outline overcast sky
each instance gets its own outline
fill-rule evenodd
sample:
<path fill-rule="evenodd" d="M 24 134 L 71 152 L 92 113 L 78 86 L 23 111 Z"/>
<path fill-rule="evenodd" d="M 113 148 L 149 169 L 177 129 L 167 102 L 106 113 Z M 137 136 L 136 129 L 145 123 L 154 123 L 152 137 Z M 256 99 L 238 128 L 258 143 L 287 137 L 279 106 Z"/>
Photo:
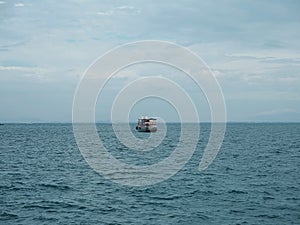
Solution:
<path fill-rule="evenodd" d="M 169 41 L 186 47 L 193 51 L 206 62 L 216 77 L 222 88 L 227 108 L 228 121 L 300 121 L 300 1 L 163 1 L 140 1 L 136 0 L 122 1 L 86 1 L 82 0 L 66 1 L 16 1 L 0 0 L 0 122 L 70 122 L 72 117 L 72 107 L 73 97 L 80 78 L 86 69 L 95 59 L 114 47 L 130 42 L 151 39 Z M 150 66 L 124 70 L 118 77 L 122 82 L 111 82 L 111 90 L 119 91 L 130 74 L 145 76 L 149 73 L 155 74 L 159 71 L 166 74 L 171 73 L 173 69 L 164 72 L 159 66 L 154 68 Z M 171 120 L 177 121 L 173 108 L 157 99 L 153 99 L 142 103 L 133 110 L 135 116 L 152 104 L 161 110 L 152 113 L 170 115 Z M 110 119 L 110 110 L 109 101 L 114 99 L 108 93 L 104 102 L 98 104 L 97 120 L 105 121 Z M 209 119 L 209 115 L 200 101 L 195 103 L 204 121 Z M 196 93 L 186 88 L 191 96 Z"/>

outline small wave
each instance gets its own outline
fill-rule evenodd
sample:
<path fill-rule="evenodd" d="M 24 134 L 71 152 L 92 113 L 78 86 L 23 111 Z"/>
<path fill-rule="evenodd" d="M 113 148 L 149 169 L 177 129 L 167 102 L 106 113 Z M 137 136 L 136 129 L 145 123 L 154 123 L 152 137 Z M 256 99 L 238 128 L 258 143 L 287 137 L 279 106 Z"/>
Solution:
<path fill-rule="evenodd" d="M 276 198 L 269 196 L 265 196 L 264 195 L 263 200 L 272 200 Z"/>
<path fill-rule="evenodd" d="M 289 197 L 285 199 L 289 201 L 291 200 L 292 201 L 299 201 L 300 199 L 300 198 L 296 197 Z"/>
<path fill-rule="evenodd" d="M 11 184 L 0 184 L 0 190 L 3 189 L 8 189 L 13 188 L 13 185 Z"/>
<path fill-rule="evenodd" d="M 57 218 L 42 216 L 40 216 L 36 218 L 32 218 L 35 220 L 46 222 L 54 222 L 59 220 Z"/>
<path fill-rule="evenodd" d="M 32 190 L 35 188 L 31 187 L 24 186 L 25 184 L 22 186 L 22 184 L 17 184 L 19 185 L 13 184 L 3 184 L 5 185 L 0 185 L 0 190 L 15 191 L 21 191 L 19 190 L 24 191 Z"/>
<path fill-rule="evenodd" d="M 295 186 L 287 186 L 287 189 L 290 190 L 298 191 L 299 189 L 299 187 Z"/>
<path fill-rule="evenodd" d="M 261 215 L 257 215 L 254 217 L 260 218 L 264 218 L 271 219 L 280 218 L 280 216 L 272 214 L 271 215 L 267 214 L 259 214 Z"/>
<path fill-rule="evenodd" d="M 200 195 L 207 196 L 214 196 L 223 194 L 212 190 L 194 190 L 188 193 L 185 193 L 186 196 L 192 196 L 200 194 Z"/>
<path fill-rule="evenodd" d="M 204 220 L 208 220 L 212 218 L 204 213 L 206 212 L 204 212 L 200 213 L 201 212 L 196 213 L 197 217 L 198 218 Z"/>
<path fill-rule="evenodd" d="M 32 209 L 30 208 L 35 208 L 48 209 L 53 208 L 51 206 L 39 204 L 40 203 L 30 203 L 28 204 L 27 202 L 27 204 L 23 206 L 23 208 Z"/>
<path fill-rule="evenodd" d="M 152 199 L 155 200 L 173 200 L 183 198 L 183 196 L 179 195 L 174 195 L 170 196 L 153 196 Z"/>
<path fill-rule="evenodd" d="M 0 214 L 1 220 L 6 220 L 17 219 L 18 217 L 18 215 L 11 213 L 7 212 L 3 212 Z"/>
<path fill-rule="evenodd" d="M 59 208 L 57 207 L 64 208 L 79 208 L 82 206 L 75 204 L 62 201 L 58 201 L 52 200 L 54 201 L 41 201 L 28 203 L 22 207 L 27 208 L 38 208 L 50 210 L 56 210 Z"/>
<path fill-rule="evenodd" d="M 42 187 L 57 189 L 62 190 L 70 190 L 73 188 L 67 185 L 63 185 L 51 183 L 42 183 L 38 185 Z"/>
<path fill-rule="evenodd" d="M 239 210 L 233 209 L 228 212 L 231 214 L 239 214 L 244 213 L 246 212 Z"/>
<path fill-rule="evenodd" d="M 115 207 L 109 206 L 108 206 L 104 208 L 101 208 L 101 212 L 105 213 L 106 211 L 106 213 L 109 212 L 115 212 L 119 210 Z"/>
<path fill-rule="evenodd" d="M 239 194 L 248 194 L 248 192 L 247 191 L 235 190 L 232 190 L 228 191 L 228 193 Z"/>
<path fill-rule="evenodd" d="M 231 171 L 234 170 L 234 169 L 228 166 L 224 169 L 227 171 Z"/>

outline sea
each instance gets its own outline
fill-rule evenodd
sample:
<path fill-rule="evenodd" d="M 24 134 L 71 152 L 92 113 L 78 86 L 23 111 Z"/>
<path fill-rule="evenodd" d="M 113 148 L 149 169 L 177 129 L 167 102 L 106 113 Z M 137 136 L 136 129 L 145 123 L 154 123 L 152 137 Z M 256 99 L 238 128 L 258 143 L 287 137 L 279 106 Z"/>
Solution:
<path fill-rule="evenodd" d="M 47 123 L 33 124 L 5 124 L 0 126 L 0 224 L 158 224 L 265 224 L 300 224 L 300 123 L 228 123 L 222 146 L 216 157 L 206 170 L 199 171 L 199 164 L 210 135 L 211 123 L 201 123 L 198 143 L 190 159 L 176 174 L 155 184 L 143 186 L 124 185 L 101 175 L 88 164 L 77 145 L 71 124 Z M 171 123 L 166 125 L 167 131 L 164 140 L 152 151 L 133 151 L 118 140 L 111 124 L 97 124 L 97 131 L 105 146 L 117 160 L 138 165 L 151 164 L 156 163 L 170 155 L 180 140 L 181 123 Z M 148 133 L 133 134 L 140 138 L 150 138 Z M 134 124 L 131 124 L 132 132 L 135 133 Z M 131 177 L 124 170 L 123 175 Z"/>

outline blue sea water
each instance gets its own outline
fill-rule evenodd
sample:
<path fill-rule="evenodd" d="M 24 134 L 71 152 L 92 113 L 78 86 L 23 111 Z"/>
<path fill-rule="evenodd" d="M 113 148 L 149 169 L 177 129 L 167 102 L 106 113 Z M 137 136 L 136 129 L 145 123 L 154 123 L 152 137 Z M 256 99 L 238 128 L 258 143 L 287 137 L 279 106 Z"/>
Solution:
<path fill-rule="evenodd" d="M 203 172 L 198 172 L 198 166 L 209 136 L 210 124 L 201 124 L 201 132 L 197 149 L 189 162 L 175 175 L 169 179 L 155 185 L 143 187 L 122 186 L 104 178 L 91 169 L 80 153 L 76 144 L 71 124 L 6 124 L 0 127 L 0 224 L 7 224 L 300 224 L 300 123 L 229 123 L 221 150 L 213 163 Z M 103 140 L 104 144 L 116 158 L 134 164 L 154 163 L 171 153 L 179 139 L 180 124 L 167 124 L 168 132 L 163 142 L 156 150 L 139 155 L 127 149 L 116 138 L 110 124 L 97 124 L 99 135 Z M 148 135 L 140 133 L 136 135 Z"/>

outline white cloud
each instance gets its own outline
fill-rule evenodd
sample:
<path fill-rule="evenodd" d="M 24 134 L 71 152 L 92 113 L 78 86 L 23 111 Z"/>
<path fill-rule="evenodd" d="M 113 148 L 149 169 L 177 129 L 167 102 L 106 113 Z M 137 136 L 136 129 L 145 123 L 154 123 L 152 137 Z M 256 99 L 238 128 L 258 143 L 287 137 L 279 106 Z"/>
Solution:
<path fill-rule="evenodd" d="M 291 108 L 283 108 L 281 109 L 275 109 L 266 111 L 262 111 L 262 112 L 256 114 L 256 116 L 266 116 L 277 115 L 287 113 L 296 113 L 297 111 Z"/>
<path fill-rule="evenodd" d="M 224 76 L 224 73 L 219 70 L 211 70 L 211 71 L 215 77 L 220 77 Z"/>
<path fill-rule="evenodd" d="M 136 71 L 123 69 L 113 76 L 114 79 L 122 78 L 129 79 L 135 79 L 139 77 L 138 73 Z"/>
<path fill-rule="evenodd" d="M 123 5 L 125 6 L 121 6 L 115 7 L 112 9 L 105 11 L 101 11 L 97 12 L 97 15 L 104 16 L 121 15 L 137 15 L 141 13 L 141 10 L 134 8 L 136 7 L 131 6 Z"/>
<path fill-rule="evenodd" d="M 278 78 L 278 81 L 281 82 L 291 83 L 296 82 L 298 81 L 299 83 L 300 79 L 299 77 L 293 77 L 285 76 L 287 77 L 282 77 Z"/>
<path fill-rule="evenodd" d="M 13 66 L 0 66 L 0 78 L 1 82 L 8 83 L 19 82 L 44 83 L 53 82 L 54 80 L 52 76 L 49 76 L 49 71 L 43 68 L 37 67 L 33 67 Z"/>
<path fill-rule="evenodd" d="M 114 14 L 114 11 L 112 10 L 108 10 L 110 11 L 100 12 L 102 11 L 98 12 L 97 11 L 97 15 L 106 16 L 110 16 Z"/>
<path fill-rule="evenodd" d="M 36 67 L 30 67 L 14 66 L 0 66 L 0 71 L 10 71 L 27 72 L 34 73 L 38 74 L 38 73 L 40 74 L 45 72 L 46 70 L 42 68 Z"/>
<path fill-rule="evenodd" d="M 14 6 L 17 7 L 23 7 L 26 6 L 22 3 L 15 3 Z"/>
<path fill-rule="evenodd" d="M 298 52 L 289 50 L 283 50 L 279 49 L 281 50 L 257 50 L 250 52 L 230 53 L 225 54 L 225 56 L 237 59 L 244 60 L 255 60 L 265 62 L 272 62 L 278 63 L 282 62 L 287 63 L 291 62 L 300 64 L 300 55 Z"/>

